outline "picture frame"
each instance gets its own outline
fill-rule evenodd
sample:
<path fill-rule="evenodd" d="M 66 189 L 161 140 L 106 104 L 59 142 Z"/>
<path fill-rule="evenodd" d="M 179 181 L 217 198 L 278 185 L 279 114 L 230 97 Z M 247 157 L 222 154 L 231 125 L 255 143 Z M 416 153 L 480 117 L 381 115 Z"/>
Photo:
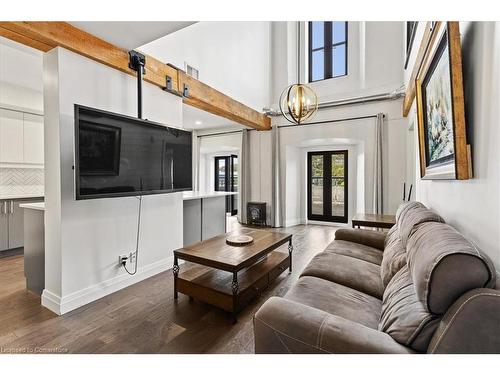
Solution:
<path fill-rule="evenodd" d="M 470 147 L 467 143 L 464 102 L 461 48 L 459 26 L 458 22 L 434 22 L 432 28 L 432 34 L 416 78 L 416 93 L 419 140 L 420 170 L 422 179 L 453 179 L 464 180 L 472 178 L 471 158 Z"/>

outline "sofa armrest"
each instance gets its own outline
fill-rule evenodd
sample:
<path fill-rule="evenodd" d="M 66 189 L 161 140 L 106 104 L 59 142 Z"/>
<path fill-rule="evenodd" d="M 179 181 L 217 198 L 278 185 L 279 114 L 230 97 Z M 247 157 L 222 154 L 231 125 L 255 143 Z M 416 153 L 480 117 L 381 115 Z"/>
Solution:
<path fill-rule="evenodd" d="M 493 353 L 500 354 L 500 290 L 483 288 L 468 291 L 456 301 L 446 312 L 433 336 L 428 348 L 428 353 L 447 354 L 464 354 L 468 353 L 477 354 Z"/>
<path fill-rule="evenodd" d="M 388 234 L 385 232 L 376 231 L 361 229 L 342 229 L 338 229 L 335 233 L 335 240 L 343 240 L 352 242 L 376 248 L 380 250 L 384 250 L 386 235 Z"/>
<path fill-rule="evenodd" d="M 279 297 L 271 297 L 257 312 L 254 317 L 255 353 L 259 354 L 268 353 L 354 353 L 412 353 L 412 350 L 396 342 L 392 337 L 385 333 L 328 313 L 321 310 Z"/>

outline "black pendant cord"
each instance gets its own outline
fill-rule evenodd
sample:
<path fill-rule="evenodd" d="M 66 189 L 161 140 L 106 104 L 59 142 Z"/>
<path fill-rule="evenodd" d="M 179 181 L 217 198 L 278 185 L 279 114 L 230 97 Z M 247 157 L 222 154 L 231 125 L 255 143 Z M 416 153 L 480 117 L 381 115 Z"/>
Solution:
<path fill-rule="evenodd" d="M 297 30 L 298 28 L 297 35 L 298 33 L 297 40 L 297 83 L 300 84 L 300 43 L 300 21 L 298 21 L 297 24 Z"/>

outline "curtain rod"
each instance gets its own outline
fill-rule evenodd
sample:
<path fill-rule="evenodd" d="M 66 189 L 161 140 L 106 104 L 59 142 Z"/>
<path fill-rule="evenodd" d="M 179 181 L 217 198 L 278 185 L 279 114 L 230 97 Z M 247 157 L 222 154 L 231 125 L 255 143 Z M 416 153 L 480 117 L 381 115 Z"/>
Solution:
<path fill-rule="evenodd" d="M 320 121 L 311 122 L 300 124 L 278 125 L 278 128 L 301 127 L 301 126 L 314 125 L 332 123 L 359 120 L 371 118 L 376 118 L 378 114 L 373 114 L 375 115 L 370 115 L 354 117 L 337 119 Z M 199 135 L 196 137 L 201 138 L 213 136 L 219 136 L 232 134 L 237 133 L 241 133 L 243 131 L 241 130 L 232 131 L 215 133 L 203 135 Z M 248 129 L 248 131 L 256 131 L 256 129 Z M 383 113 L 384 118 L 387 116 Z"/>

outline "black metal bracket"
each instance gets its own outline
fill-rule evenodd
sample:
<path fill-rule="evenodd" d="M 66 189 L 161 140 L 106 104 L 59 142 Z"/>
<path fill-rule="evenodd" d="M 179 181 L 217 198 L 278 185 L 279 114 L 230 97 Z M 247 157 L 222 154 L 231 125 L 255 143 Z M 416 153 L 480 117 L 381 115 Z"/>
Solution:
<path fill-rule="evenodd" d="M 176 90 L 174 90 L 173 85 L 173 81 L 172 77 L 167 75 L 166 78 L 166 86 L 162 90 L 177 96 L 182 97 L 182 95 Z"/>
<path fill-rule="evenodd" d="M 138 52 L 134 50 L 128 51 L 129 55 L 129 66 L 132 70 L 139 71 L 139 69 L 141 69 L 141 73 L 144 74 L 144 69 L 146 61 L 145 60 L 145 55 Z"/>
<path fill-rule="evenodd" d="M 186 83 L 185 85 L 184 83 L 183 88 L 182 94 L 173 89 L 173 86 L 172 77 L 171 77 L 167 75 L 166 78 L 166 86 L 162 89 L 165 91 L 180 97 L 183 97 L 188 98 L 189 96 L 189 88 Z"/>
<path fill-rule="evenodd" d="M 189 88 L 185 83 L 183 86 L 183 91 L 182 95 L 187 98 L 188 96 L 189 98 Z"/>
<path fill-rule="evenodd" d="M 138 118 L 142 119 L 142 77 L 145 73 L 145 66 L 146 62 L 145 55 L 133 50 L 129 51 L 129 68 L 137 72 L 137 83 L 138 105 Z"/>

